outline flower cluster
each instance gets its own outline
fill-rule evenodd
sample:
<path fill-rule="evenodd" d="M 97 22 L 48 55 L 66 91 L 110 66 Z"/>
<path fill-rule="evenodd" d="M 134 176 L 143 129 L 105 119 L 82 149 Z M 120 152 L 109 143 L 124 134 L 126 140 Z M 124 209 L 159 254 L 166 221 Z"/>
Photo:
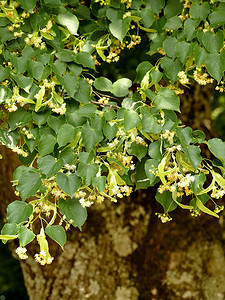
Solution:
<path fill-rule="evenodd" d="M 55 82 L 53 81 L 49 82 L 51 81 L 48 81 L 48 79 L 44 79 L 43 82 L 44 87 L 47 88 L 53 88 L 55 86 Z"/>
<path fill-rule="evenodd" d="M 25 127 L 22 129 L 27 138 L 27 139 L 31 139 L 35 137 L 32 135 L 34 134 L 30 133 Z"/>
<path fill-rule="evenodd" d="M 119 198 L 123 198 L 125 196 L 130 196 L 130 195 L 132 192 L 132 187 L 130 187 L 127 185 L 122 186 L 114 185 L 112 189 L 111 190 L 111 191 L 113 195 L 118 197 Z"/>
<path fill-rule="evenodd" d="M 167 139 L 169 143 L 170 142 L 172 145 L 173 141 L 173 140 L 175 133 L 174 131 L 170 131 L 166 129 L 164 133 L 160 135 L 162 136 L 161 137 L 164 139 Z"/>
<path fill-rule="evenodd" d="M 215 90 L 219 91 L 220 92 L 224 92 L 225 88 L 224 87 L 224 81 L 222 81 L 219 83 L 218 84 L 215 88 Z"/>
<path fill-rule="evenodd" d="M 46 26 L 47 27 L 45 27 L 41 30 L 44 34 L 45 33 L 49 34 L 51 29 L 53 25 L 53 24 L 51 20 L 49 20 Z"/>
<path fill-rule="evenodd" d="M 189 79 L 187 77 L 186 73 L 184 71 L 180 71 L 177 75 L 179 78 L 180 83 L 183 85 L 185 85 L 189 83 Z"/>
<path fill-rule="evenodd" d="M 26 44 L 32 46 L 30 45 L 34 45 L 36 48 L 40 48 L 41 50 L 45 48 L 46 46 L 45 42 L 42 41 L 42 37 L 37 34 L 39 33 L 35 32 L 32 34 L 28 34 L 26 38 L 24 40 Z"/>
<path fill-rule="evenodd" d="M 212 190 L 211 197 L 217 199 L 222 198 L 225 194 L 225 190 L 221 189 L 218 189 L 215 185 Z"/>
<path fill-rule="evenodd" d="M 189 173 L 184 173 L 188 171 L 189 170 L 184 169 L 182 170 L 184 174 L 183 174 L 181 173 L 177 167 L 177 166 L 172 165 L 174 166 L 167 166 L 165 167 L 165 171 L 169 173 L 166 177 L 167 179 L 166 184 L 162 184 L 158 189 L 159 193 L 163 194 L 162 193 L 167 190 L 171 192 L 173 192 L 177 190 L 177 196 L 179 197 L 184 195 L 184 192 L 187 196 L 193 193 L 190 189 L 191 182 L 192 183 L 195 179 L 195 177 Z"/>
<path fill-rule="evenodd" d="M 66 198 L 66 194 L 60 189 L 55 180 L 49 180 L 45 179 L 44 178 L 43 183 L 45 186 L 53 196 L 55 196 L 56 199 L 62 198 L 64 199 Z"/>
<path fill-rule="evenodd" d="M 130 8 L 131 4 L 132 4 L 132 0 L 121 0 L 121 3 L 124 4 L 126 3 L 126 7 L 127 9 Z"/>
<path fill-rule="evenodd" d="M 141 37 L 138 35 L 131 35 L 131 40 L 129 44 L 127 40 L 126 42 L 127 44 L 127 48 L 130 49 L 137 45 L 141 43 Z"/>
<path fill-rule="evenodd" d="M 195 81 L 201 85 L 205 85 L 213 82 L 213 78 L 208 78 L 209 74 L 208 76 L 208 73 L 204 73 L 202 74 L 201 68 L 196 68 L 196 69 L 193 74 L 194 76 Z"/>
<path fill-rule="evenodd" d="M 46 252 L 44 250 L 39 253 L 36 253 L 34 256 L 35 260 L 43 266 L 43 265 L 50 264 L 53 262 L 54 258 L 50 256 L 47 256 Z"/>
<path fill-rule="evenodd" d="M 83 208 L 84 207 L 89 207 L 95 203 L 95 202 L 100 203 L 102 203 L 104 200 L 104 196 L 100 195 L 94 188 L 92 191 L 88 193 L 82 190 L 75 192 L 74 195 L 75 198 L 79 199 L 79 201 Z"/>
<path fill-rule="evenodd" d="M 172 218 L 167 214 L 169 213 L 160 214 L 162 213 L 156 213 L 157 216 L 159 216 L 157 217 L 161 219 L 162 223 L 165 223 L 172 220 Z"/>
<path fill-rule="evenodd" d="M 98 101 L 99 103 L 104 104 L 108 104 L 109 102 L 109 98 L 104 96 L 98 99 Z"/>
<path fill-rule="evenodd" d="M 60 106 L 59 104 L 56 104 L 51 101 L 48 103 L 49 106 L 52 110 L 54 112 L 61 115 L 65 115 L 66 111 L 66 103 L 64 103 Z"/>
<path fill-rule="evenodd" d="M 131 169 L 129 170 L 134 170 L 135 168 L 135 164 L 133 162 L 133 156 L 130 156 L 124 153 L 117 153 L 107 152 L 107 157 L 111 158 L 111 157 L 116 159 L 117 162 L 122 164 L 125 167 Z M 123 170 L 122 169 L 122 167 L 121 167 L 115 163 L 111 163 L 114 167 L 115 168 L 119 171 Z"/>
<path fill-rule="evenodd" d="M 28 155 L 28 153 L 21 149 L 17 146 L 16 147 L 12 147 L 11 150 L 16 153 L 23 156 L 23 157 L 27 157 Z"/>
<path fill-rule="evenodd" d="M 27 249 L 24 247 L 18 247 L 15 251 L 19 258 L 23 260 L 27 259 L 28 257 L 27 253 L 26 255 Z"/>
<path fill-rule="evenodd" d="M 55 206 L 42 202 L 40 202 L 34 205 L 34 212 L 38 214 L 43 213 L 47 216 L 45 217 L 49 217 L 52 210 L 53 211 L 55 210 Z"/>

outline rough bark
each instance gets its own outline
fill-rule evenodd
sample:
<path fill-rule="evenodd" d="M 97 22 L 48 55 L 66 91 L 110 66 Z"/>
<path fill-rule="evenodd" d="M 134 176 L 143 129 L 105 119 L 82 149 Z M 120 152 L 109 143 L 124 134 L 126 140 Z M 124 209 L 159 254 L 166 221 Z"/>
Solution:
<path fill-rule="evenodd" d="M 209 216 L 202 215 L 196 219 L 181 209 L 171 214 L 173 221 L 163 225 L 154 213 L 161 210 L 154 200 L 155 190 L 149 189 L 143 192 L 136 193 L 130 198 L 119 200 L 117 204 L 109 203 L 98 205 L 89 210 L 89 218 L 81 233 L 76 229 L 72 229 L 69 233 L 69 240 L 65 246 L 65 251 L 61 251 L 53 241 L 50 247 L 51 253 L 55 258 L 53 264 L 43 267 L 36 263 L 32 255 L 39 251 L 34 243 L 29 247 L 30 257 L 21 264 L 28 293 L 31 300 L 45 300 L 58 299 L 69 300 L 86 299 L 95 300 L 99 299 L 116 300 L 163 300 L 172 299 L 219 300 L 225 299 L 225 283 L 224 223 L 224 214 L 219 221 Z M 13 164 L 5 158 L 0 164 L 5 178 L 1 180 L 1 187 L 8 187 L 1 190 L 1 209 L 4 210 L 6 198 L 10 200 L 16 199 L 8 183 L 11 179 Z M 188 91 L 182 101 L 183 110 L 191 100 L 192 107 L 204 107 L 209 109 L 209 101 L 205 103 L 205 97 L 210 97 L 210 93 L 206 92 L 201 97 L 202 88 L 194 87 L 199 92 L 193 98 Z M 197 123 L 193 120 L 197 118 L 201 128 L 208 131 L 208 135 L 212 135 L 213 131 L 210 121 L 205 124 L 204 115 L 200 119 L 201 111 L 197 112 L 187 109 L 189 113 L 188 122 L 192 125 Z M 12 251 L 16 246 L 11 242 Z M 194 102 L 203 100 L 204 104 Z M 209 116 L 208 112 L 205 116 Z"/>

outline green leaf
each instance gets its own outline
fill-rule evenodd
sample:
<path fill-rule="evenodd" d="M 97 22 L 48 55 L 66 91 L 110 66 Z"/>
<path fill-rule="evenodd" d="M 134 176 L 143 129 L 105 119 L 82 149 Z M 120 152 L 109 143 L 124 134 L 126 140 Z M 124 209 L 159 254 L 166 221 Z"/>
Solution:
<path fill-rule="evenodd" d="M 19 230 L 19 228 L 16 223 L 8 223 L 4 224 L 4 225 L 1 231 L 1 235 L 17 235 L 17 234 Z"/>
<path fill-rule="evenodd" d="M 40 175 L 37 171 L 36 169 L 29 167 L 24 170 L 19 178 L 17 187 L 16 188 L 19 192 L 21 196 L 22 200 L 24 200 L 30 197 L 30 196 L 34 196 L 39 189 L 41 187 L 42 183 Z"/>
<path fill-rule="evenodd" d="M 164 15 L 165 13 L 166 18 L 170 18 L 179 14 L 180 14 L 183 8 L 183 3 L 178 0 L 168 0 L 166 6 L 164 10 Z"/>
<path fill-rule="evenodd" d="M 183 68 L 179 60 L 178 59 L 172 60 L 171 58 L 167 57 L 163 57 L 161 61 L 161 65 L 162 67 L 165 71 L 166 76 L 170 79 L 171 79 L 172 83 L 176 81 L 178 78 L 177 74 L 181 71 L 183 70 Z"/>
<path fill-rule="evenodd" d="M 63 227 L 59 225 L 52 225 L 50 226 L 46 226 L 45 231 L 46 234 L 57 243 L 61 246 L 62 250 L 66 242 L 66 233 Z"/>
<path fill-rule="evenodd" d="M 122 79 L 119 79 L 115 82 L 113 83 L 111 92 L 117 97 L 122 97 L 126 96 L 129 92 L 129 88 L 132 86 L 132 81 L 130 79 L 124 78 L 120 78 Z"/>
<path fill-rule="evenodd" d="M 83 208 L 80 203 L 78 199 L 72 198 L 67 200 L 61 199 L 59 199 L 58 203 L 60 212 L 61 214 L 66 216 L 66 218 L 68 221 L 72 220 L 75 221 L 71 224 L 74 226 L 77 226 L 80 230 L 82 225 L 83 225 L 87 218 L 87 212 L 86 208 Z"/>
<path fill-rule="evenodd" d="M 24 202 L 16 200 L 8 205 L 7 210 L 7 219 L 9 223 L 13 223 L 18 224 L 28 221 L 28 219 L 33 212 L 33 206 Z"/>
<path fill-rule="evenodd" d="M 205 206 L 203 204 L 199 198 L 197 196 L 196 198 L 196 203 L 198 208 L 205 213 L 213 216 L 217 218 L 219 218 L 219 216 L 214 212 L 210 210 Z"/>
<path fill-rule="evenodd" d="M 39 81 L 41 80 L 44 69 L 44 67 L 43 63 L 30 59 L 29 61 L 28 59 L 28 64 L 27 68 L 29 76 L 33 77 Z"/>
<path fill-rule="evenodd" d="M 32 231 L 28 229 L 24 226 L 23 226 L 19 229 L 18 236 L 18 237 L 20 241 L 20 246 L 23 247 L 24 247 L 31 242 L 32 242 L 35 237 L 35 235 Z"/>
<path fill-rule="evenodd" d="M 202 48 L 198 45 L 197 44 L 194 48 L 194 54 L 196 63 L 196 67 L 200 67 L 205 61 L 206 55 L 207 55 L 207 51 L 203 48 Z"/>
<path fill-rule="evenodd" d="M 194 3 L 191 5 L 190 12 L 191 17 L 195 19 L 199 19 L 198 18 L 204 21 L 205 21 L 210 11 L 210 7 L 209 4 L 210 3 L 204 2 L 203 3 L 199 5 L 196 3 Z"/>
<path fill-rule="evenodd" d="M 8 122 L 11 130 L 15 130 L 16 128 L 21 127 L 28 124 L 31 120 L 31 113 L 26 110 L 23 108 L 19 107 L 16 112 L 11 112 L 8 117 Z"/>
<path fill-rule="evenodd" d="M 163 73 L 157 70 L 158 69 L 153 69 L 150 74 L 154 85 L 157 85 L 162 78 L 163 77 Z"/>
<path fill-rule="evenodd" d="M 189 18 L 186 21 L 185 19 L 184 26 L 184 32 L 187 39 L 187 41 L 191 41 L 196 35 L 196 27 L 198 26 L 199 22 L 198 20 L 194 20 Z"/>
<path fill-rule="evenodd" d="M 209 149 L 213 154 L 216 157 L 220 160 L 225 167 L 225 142 L 218 138 L 214 138 L 209 140 L 205 143 L 208 145 Z"/>
<path fill-rule="evenodd" d="M 153 24 L 155 20 L 154 16 L 154 12 L 149 8 L 145 7 L 147 8 L 142 9 L 140 13 L 144 27 L 148 28 Z"/>
<path fill-rule="evenodd" d="M 220 82 L 221 79 L 223 75 L 225 68 L 225 50 L 223 50 L 220 54 L 218 53 L 208 54 L 206 57 L 205 63 L 207 70 L 211 76 L 219 82 Z"/>
<path fill-rule="evenodd" d="M 206 137 L 204 132 L 199 130 L 195 130 L 194 132 L 193 130 L 193 137 L 198 141 L 196 142 L 200 143 L 204 142 Z"/>
<path fill-rule="evenodd" d="M 186 61 L 187 57 L 191 55 L 192 49 L 191 44 L 184 41 L 180 42 L 178 42 L 176 46 L 176 52 L 177 56 L 183 65 L 187 62 Z"/>
<path fill-rule="evenodd" d="M 95 163 L 87 164 L 80 162 L 78 166 L 77 173 L 77 175 L 84 179 L 84 183 L 85 185 L 89 185 L 93 183 L 92 182 L 99 170 L 99 165 Z"/>
<path fill-rule="evenodd" d="M 61 61 L 66 62 L 71 62 L 75 61 L 76 57 L 76 54 L 72 51 L 67 49 L 63 49 L 55 54 L 57 58 L 59 58 Z M 60 75 L 62 75 L 61 73 L 62 67 L 56 66 L 55 64 L 55 66 L 58 70 Z"/>
<path fill-rule="evenodd" d="M 176 209 L 177 205 L 177 204 L 172 198 L 172 193 L 170 191 L 166 191 L 162 193 L 162 194 L 157 191 L 157 193 L 155 197 L 157 202 L 158 202 L 163 206 L 165 213 L 167 213 Z"/>
<path fill-rule="evenodd" d="M 53 72 L 54 72 L 59 75 L 61 76 L 66 70 L 66 66 L 65 63 L 58 59 L 59 60 L 56 60 L 54 64 L 53 63 L 52 68 Z"/>
<path fill-rule="evenodd" d="M 142 119 L 142 130 L 143 134 L 145 132 L 149 133 L 158 134 L 162 129 L 162 127 L 160 123 L 159 125 L 157 118 L 152 115 L 148 114 L 143 114 Z"/>
<path fill-rule="evenodd" d="M 83 143 L 87 151 L 91 151 L 95 146 L 103 140 L 103 136 L 101 132 L 101 131 L 95 129 L 90 126 L 91 125 L 85 124 L 82 128 L 81 132 L 82 132 Z"/>
<path fill-rule="evenodd" d="M 16 81 L 17 85 L 23 89 L 28 93 L 29 93 L 29 91 L 33 83 L 33 79 L 30 77 L 26 77 L 21 75 L 17 75 L 13 73 L 11 73 L 11 77 Z"/>
<path fill-rule="evenodd" d="M 56 144 L 56 138 L 51 134 L 42 134 L 40 138 L 38 148 L 41 156 L 44 156 L 52 152 L 53 152 L 55 144 Z"/>
<path fill-rule="evenodd" d="M 113 36 L 114 36 L 122 42 L 124 37 L 125 37 L 128 31 L 131 19 L 130 18 L 127 18 L 123 19 L 119 19 L 113 20 L 113 22 L 109 24 L 109 29 Z"/>
<path fill-rule="evenodd" d="M 19 0 L 18 2 L 20 3 L 21 7 L 29 12 L 30 12 L 35 8 L 37 0 L 28 0 L 30 1 L 24 0 Z"/>
<path fill-rule="evenodd" d="M 192 129 L 190 127 L 187 127 L 183 128 L 178 128 L 177 127 L 176 132 L 180 140 L 182 146 L 186 146 L 192 142 L 193 142 L 193 140 Z"/>
<path fill-rule="evenodd" d="M 208 52 L 212 53 L 217 52 L 222 48 L 224 40 L 224 35 L 222 30 L 218 30 L 215 35 L 211 31 L 207 31 L 203 33 L 202 41 L 204 46 Z"/>
<path fill-rule="evenodd" d="M 56 21 L 60 24 L 66 27 L 70 33 L 70 34 L 77 35 L 77 31 L 79 26 L 79 22 L 76 16 L 73 14 L 69 12 L 59 14 L 56 18 Z"/>
<path fill-rule="evenodd" d="M 158 159 L 148 159 L 145 163 L 144 169 L 145 169 L 146 176 L 147 176 L 150 182 L 150 185 L 154 185 L 154 184 L 156 180 L 156 175 L 154 173 L 157 169 L 158 166 L 160 162 Z M 151 170 L 152 172 L 149 171 Z"/>
<path fill-rule="evenodd" d="M 40 129 L 41 125 L 45 124 L 48 118 L 51 114 L 51 109 L 47 109 L 45 110 L 37 112 L 33 111 L 32 110 L 32 115 L 33 121 L 37 124 Z"/>
<path fill-rule="evenodd" d="M 66 147 L 60 154 L 60 158 L 62 158 L 64 162 L 64 166 L 66 164 L 70 164 L 70 165 L 74 163 L 76 156 L 74 152 L 74 149 L 71 147 Z"/>
<path fill-rule="evenodd" d="M 94 87 L 98 90 L 103 91 L 111 91 L 112 87 L 112 83 L 108 78 L 104 77 L 100 77 L 96 79 L 95 79 L 94 83 Z"/>
<path fill-rule="evenodd" d="M 162 88 L 157 96 L 156 96 L 154 101 L 157 109 L 162 109 L 173 110 L 179 112 L 180 112 L 180 102 L 179 98 L 174 91 L 171 90 L 165 87 L 163 88 Z"/>
<path fill-rule="evenodd" d="M 198 168 L 202 160 L 202 158 L 200 154 L 201 153 L 201 149 L 197 146 L 191 145 L 189 145 L 185 147 L 182 147 L 182 149 L 193 167 L 196 169 Z"/>
<path fill-rule="evenodd" d="M 166 38 L 163 43 L 163 48 L 167 55 L 173 59 L 175 59 L 176 55 L 175 48 L 177 43 L 177 39 L 174 37 L 170 36 Z"/>
<path fill-rule="evenodd" d="M 0 85 L 0 103 L 4 103 L 7 100 L 12 98 L 12 94 L 11 90 L 7 87 L 3 85 Z"/>
<path fill-rule="evenodd" d="M 83 78 L 80 78 L 79 81 L 79 85 L 77 90 L 74 96 L 74 99 L 79 102 L 81 103 L 85 103 L 85 104 L 89 102 L 90 101 L 91 93 L 91 87 L 89 83 Z"/>
<path fill-rule="evenodd" d="M 38 165 L 42 173 L 46 175 L 47 177 L 48 178 L 55 174 L 63 167 L 64 163 L 63 159 L 62 158 L 58 160 L 55 157 L 48 155 L 43 157 L 39 159 L 38 160 Z"/>
<path fill-rule="evenodd" d="M 8 131 L 1 128 L 0 129 L 0 141 L 2 145 L 6 145 L 8 148 L 12 148 L 16 146 L 17 144 L 18 138 L 19 140 L 19 134 L 18 136 L 17 132 L 10 132 L 12 131 L 8 132 Z"/>
<path fill-rule="evenodd" d="M 118 130 L 118 128 L 116 124 L 112 125 L 112 126 L 108 123 L 106 123 L 103 128 L 103 132 L 104 134 L 108 139 L 110 141 L 115 137 Z"/>
<path fill-rule="evenodd" d="M 60 147 L 61 147 L 65 145 L 69 142 L 70 142 L 74 141 L 77 131 L 72 125 L 68 124 L 63 124 L 60 128 L 58 132 L 57 139 L 57 141 Z"/>
<path fill-rule="evenodd" d="M 145 168 L 144 168 L 146 160 L 146 158 L 143 158 L 140 163 L 139 161 L 136 166 L 134 177 L 133 177 L 135 181 L 136 186 L 136 190 L 143 189 L 145 189 L 149 187 L 150 186 L 150 182 L 146 175 Z"/>
<path fill-rule="evenodd" d="M 91 54 L 87 52 L 81 51 L 83 52 L 78 52 L 76 55 L 75 62 L 79 64 L 82 64 L 84 67 L 93 68 L 95 67 L 95 62 Z"/>
<path fill-rule="evenodd" d="M 65 116 L 61 115 L 62 116 L 56 116 L 50 115 L 47 120 L 47 123 L 57 134 L 59 130 L 62 125 L 65 124 Z"/>
<path fill-rule="evenodd" d="M 68 174 L 62 173 L 58 173 L 56 177 L 56 180 L 59 187 L 67 194 L 71 197 L 73 197 L 73 194 L 77 191 L 80 186 L 81 179 L 76 175 L 78 174 L 73 173 L 66 175 Z"/>
<path fill-rule="evenodd" d="M 136 83 L 140 83 L 145 75 L 149 71 L 153 68 L 153 66 L 150 62 L 146 61 L 141 62 L 138 66 L 137 65 L 136 72 L 137 74 L 135 80 Z"/>
<path fill-rule="evenodd" d="M 8 78 L 8 77 L 10 73 L 10 68 L 8 67 L 4 68 L 4 67 L 0 65 L 0 82 L 1 82 Z"/>
<path fill-rule="evenodd" d="M 168 19 L 164 27 L 165 29 L 170 30 L 174 30 L 178 29 L 182 26 L 183 22 L 182 22 L 181 18 L 177 17 L 179 16 L 175 16 L 173 17 Z"/>
<path fill-rule="evenodd" d="M 4 244 L 8 241 L 7 240 L 13 239 L 18 237 L 17 234 L 19 230 L 19 226 L 18 228 L 17 224 L 13 223 L 5 223 L 1 231 L 0 239 L 2 239 L 2 243 Z M 4 238 L 5 236 L 5 240 Z"/>
<path fill-rule="evenodd" d="M 62 4 L 61 0 L 44 0 L 44 4 L 49 7 L 57 7 L 61 5 Z"/>
<path fill-rule="evenodd" d="M 92 184 L 94 188 L 95 187 L 97 188 L 99 193 L 104 192 L 104 191 L 106 187 L 106 176 L 98 176 L 100 177 L 96 177 L 92 180 Z"/>
<path fill-rule="evenodd" d="M 133 155 L 137 157 L 139 160 L 140 162 L 142 158 L 146 156 L 147 152 L 147 147 L 144 145 L 138 144 L 135 142 L 133 142 L 127 150 L 127 151 L 129 155 Z"/>
<path fill-rule="evenodd" d="M 148 153 L 150 157 L 156 160 L 161 161 L 162 159 L 162 147 L 161 142 L 162 141 L 158 140 L 154 142 L 149 145 L 149 148 Z"/>
<path fill-rule="evenodd" d="M 213 25 L 220 26 L 225 24 L 225 11 L 221 11 L 217 10 L 219 11 L 214 11 L 211 13 L 210 13 L 208 18 L 211 24 Z"/>
<path fill-rule="evenodd" d="M 147 2 L 150 6 L 153 11 L 154 12 L 158 15 L 160 11 L 161 11 L 165 4 L 165 0 L 152 0 L 148 2 Z"/>
<path fill-rule="evenodd" d="M 78 88 L 79 84 L 78 83 L 78 79 L 76 77 L 69 73 L 67 73 L 63 76 L 56 75 L 59 82 L 63 85 L 67 93 L 72 97 L 73 97 Z"/>
<path fill-rule="evenodd" d="M 81 106 L 78 112 L 78 114 L 84 117 L 93 117 L 96 112 L 97 108 L 95 107 L 97 106 L 91 103 L 86 103 L 88 104 L 83 104 L 85 105 Z M 100 117 L 99 118 L 100 120 Z"/>
<path fill-rule="evenodd" d="M 139 124 L 140 126 L 141 120 L 141 119 L 139 115 L 136 111 L 132 110 L 125 110 L 124 115 L 124 127 L 125 131 L 127 131 L 138 126 Z"/>

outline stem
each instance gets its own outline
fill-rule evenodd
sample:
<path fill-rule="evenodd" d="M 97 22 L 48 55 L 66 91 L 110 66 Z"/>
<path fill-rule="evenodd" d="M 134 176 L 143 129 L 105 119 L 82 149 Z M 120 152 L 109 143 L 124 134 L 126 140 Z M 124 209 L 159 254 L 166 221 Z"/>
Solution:
<path fill-rule="evenodd" d="M 109 106 L 110 108 L 113 107 L 119 109 L 121 108 L 119 106 L 108 103 L 100 103 L 96 101 L 90 100 L 91 103 L 101 106 Z"/>

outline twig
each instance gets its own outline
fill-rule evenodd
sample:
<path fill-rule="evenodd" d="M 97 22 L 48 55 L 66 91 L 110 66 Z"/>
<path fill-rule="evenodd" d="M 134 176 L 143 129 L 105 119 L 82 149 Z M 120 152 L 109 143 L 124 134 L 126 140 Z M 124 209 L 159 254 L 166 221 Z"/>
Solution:
<path fill-rule="evenodd" d="M 108 103 L 101 103 L 96 101 L 90 100 L 91 103 L 102 106 L 109 106 L 110 108 L 113 107 L 118 109 L 122 108 L 120 107 L 119 106 Z"/>

